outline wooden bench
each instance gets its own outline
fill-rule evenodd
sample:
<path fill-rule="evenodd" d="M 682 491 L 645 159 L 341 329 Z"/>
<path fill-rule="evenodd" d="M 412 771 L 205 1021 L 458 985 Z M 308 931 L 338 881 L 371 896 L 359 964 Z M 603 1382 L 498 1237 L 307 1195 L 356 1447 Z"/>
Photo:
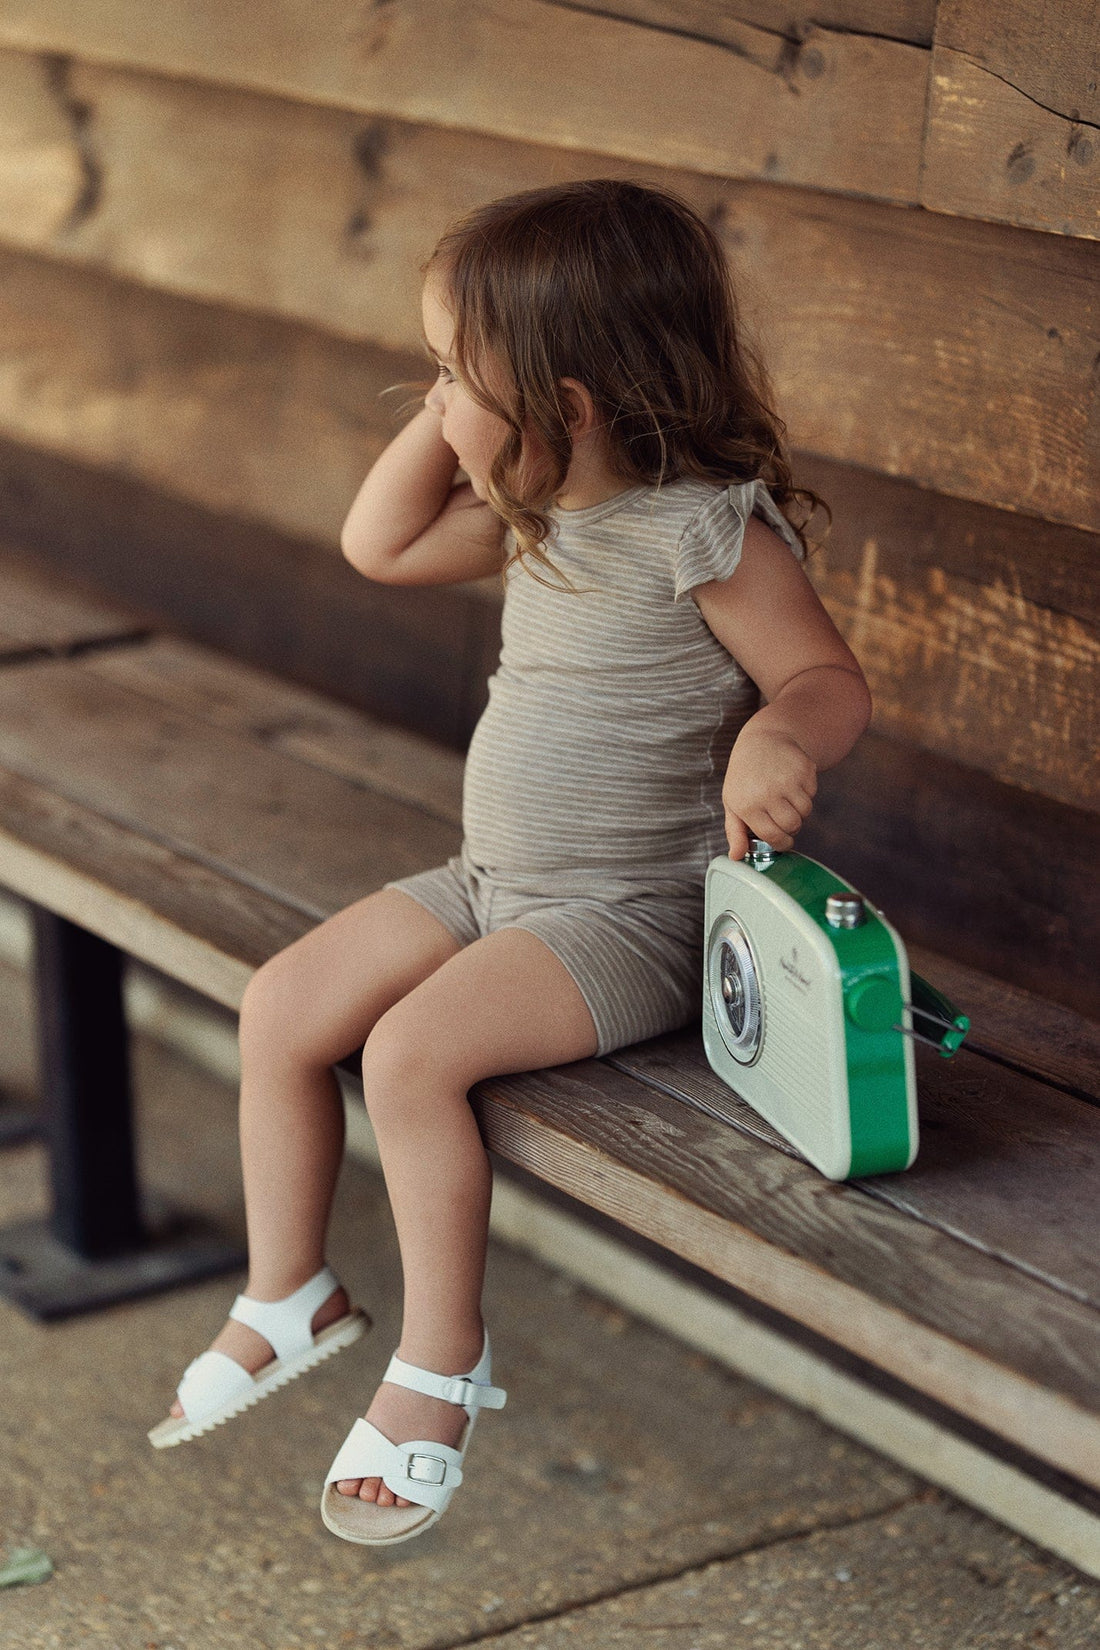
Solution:
<path fill-rule="evenodd" d="M 0 884 L 37 907 L 47 1041 L 65 1042 L 46 1081 L 58 1206 L 37 1241 L 53 1248 L 41 1279 L 27 1231 L 0 1233 L 0 1289 L 46 1318 L 239 1262 L 212 1233 L 184 1234 L 182 1261 L 146 1221 L 134 1185 L 123 1066 L 112 1029 L 115 954 L 137 958 L 234 1010 L 255 967 L 315 923 L 389 878 L 441 861 L 459 842 L 460 757 L 220 654 L 151 630 L 12 561 L 0 578 Z M 941 1405 L 1096 1514 L 1100 1487 L 1100 1028 L 1075 1013 L 945 959 L 913 950 L 914 965 L 967 1009 L 974 1024 L 968 1046 L 951 1064 L 919 1051 L 922 1150 L 911 1172 L 841 1186 L 823 1180 L 746 1107 L 733 1127 L 706 1112 L 718 1088 L 693 1028 L 591 1062 L 484 1082 L 471 1097 L 488 1147 L 502 1159 L 879 1372 L 918 1402 Z M 113 1048 L 92 1091 L 77 1075 L 88 1037 Z M 107 1197 L 124 1218 L 101 1223 Z"/>

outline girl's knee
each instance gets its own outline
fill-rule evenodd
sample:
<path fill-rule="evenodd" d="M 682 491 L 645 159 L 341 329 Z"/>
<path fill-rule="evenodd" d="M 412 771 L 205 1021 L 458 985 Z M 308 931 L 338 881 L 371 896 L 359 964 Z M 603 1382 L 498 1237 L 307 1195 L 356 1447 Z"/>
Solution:
<path fill-rule="evenodd" d="M 241 1002 L 239 1030 L 242 1052 L 251 1047 L 286 1047 L 299 1027 L 300 1016 L 295 1013 L 295 1002 L 300 1003 L 300 972 L 292 945 L 273 956 L 256 971 L 248 982 Z"/>
<path fill-rule="evenodd" d="M 456 1090 L 453 1070 L 443 1051 L 433 1043 L 432 1028 L 424 1024 L 402 1002 L 380 1018 L 368 1037 L 363 1052 L 363 1082 L 365 1103 L 373 1121 L 377 1122 L 395 1114 L 407 1117 L 417 1109 L 437 1104 L 441 1096 L 451 1097 Z"/>

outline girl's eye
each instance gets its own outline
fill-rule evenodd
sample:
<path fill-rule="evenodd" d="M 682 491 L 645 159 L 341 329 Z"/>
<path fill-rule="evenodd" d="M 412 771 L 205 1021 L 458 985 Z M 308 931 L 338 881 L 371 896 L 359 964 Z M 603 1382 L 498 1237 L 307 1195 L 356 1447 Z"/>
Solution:
<path fill-rule="evenodd" d="M 454 373 L 445 365 L 439 362 L 438 367 L 438 376 L 441 382 L 445 384 L 455 382 Z"/>

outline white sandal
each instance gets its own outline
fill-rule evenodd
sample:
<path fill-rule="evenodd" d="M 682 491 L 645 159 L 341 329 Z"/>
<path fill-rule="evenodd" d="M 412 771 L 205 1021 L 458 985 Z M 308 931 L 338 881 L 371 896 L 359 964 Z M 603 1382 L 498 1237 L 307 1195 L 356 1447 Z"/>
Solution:
<path fill-rule="evenodd" d="M 183 1417 L 169 1416 L 147 1434 L 154 1448 L 171 1447 L 210 1431 L 360 1338 L 371 1323 L 363 1311 L 354 1309 L 314 1335 L 310 1324 L 319 1307 L 341 1286 L 334 1273 L 326 1266 L 296 1292 L 278 1302 L 261 1302 L 240 1294 L 228 1315 L 256 1331 L 268 1341 L 276 1357 L 253 1376 L 225 1353 L 208 1349 L 188 1366 L 176 1394 L 184 1410 Z"/>
<path fill-rule="evenodd" d="M 362 1544 L 393 1544 L 423 1533 L 441 1517 L 463 1477 L 462 1464 L 480 1408 L 502 1409 L 506 1401 L 506 1391 L 490 1384 L 491 1362 L 489 1339 L 486 1331 L 481 1359 L 467 1375 L 448 1377 L 408 1364 L 394 1355 L 382 1379 L 463 1407 L 468 1418 L 457 1448 L 421 1439 L 395 1444 L 364 1418 L 357 1419 L 329 1470 L 321 1502 L 322 1520 L 329 1530 L 346 1540 Z M 385 1507 L 341 1494 L 335 1486 L 341 1480 L 379 1477 L 394 1493 L 417 1503 L 408 1507 Z"/>

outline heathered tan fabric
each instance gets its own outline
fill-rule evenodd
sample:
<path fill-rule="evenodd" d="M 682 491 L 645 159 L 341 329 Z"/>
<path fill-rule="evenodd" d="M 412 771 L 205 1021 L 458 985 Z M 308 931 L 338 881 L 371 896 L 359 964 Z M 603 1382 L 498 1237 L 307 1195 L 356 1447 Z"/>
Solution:
<path fill-rule="evenodd" d="M 417 900 L 464 946 L 501 928 L 520 927 L 534 934 L 559 958 L 573 979 L 593 1016 L 599 1055 L 686 1024 L 700 1014 L 703 947 L 703 885 L 699 879 L 646 879 L 605 871 L 549 871 L 527 879 L 485 872 L 472 863 L 465 850 L 444 866 L 389 884 Z"/>
<path fill-rule="evenodd" d="M 547 589 L 516 563 L 509 571 L 504 609 L 502 653 L 486 707 L 470 746 L 465 779 L 464 830 L 471 860 L 492 872 L 608 868 L 700 874 L 725 844 L 721 786 L 733 739 L 759 703 L 756 688 L 710 632 L 689 594 L 698 584 L 731 576 L 740 560 L 744 524 L 754 508 L 801 554 L 796 535 L 760 481 L 726 488 L 688 478 L 659 488 L 638 487 L 584 511 L 556 512 L 549 554 L 577 590 Z"/>
<path fill-rule="evenodd" d="M 585 511 L 559 512 L 549 554 L 583 594 L 545 588 L 518 566 L 510 571 L 505 602 L 502 655 L 466 766 L 463 851 L 444 866 L 391 884 L 428 909 L 464 946 L 502 927 L 523 927 L 538 936 L 566 966 L 593 1014 L 600 1054 L 683 1025 L 698 1016 L 702 985 L 703 874 L 709 860 L 726 847 L 720 788 L 733 739 L 758 702 L 757 690 L 708 630 L 689 594 L 698 584 L 731 576 L 740 558 L 744 524 L 754 509 L 801 555 L 798 539 L 761 482 L 726 488 L 686 480 L 658 489 L 640 487 Z"/>

